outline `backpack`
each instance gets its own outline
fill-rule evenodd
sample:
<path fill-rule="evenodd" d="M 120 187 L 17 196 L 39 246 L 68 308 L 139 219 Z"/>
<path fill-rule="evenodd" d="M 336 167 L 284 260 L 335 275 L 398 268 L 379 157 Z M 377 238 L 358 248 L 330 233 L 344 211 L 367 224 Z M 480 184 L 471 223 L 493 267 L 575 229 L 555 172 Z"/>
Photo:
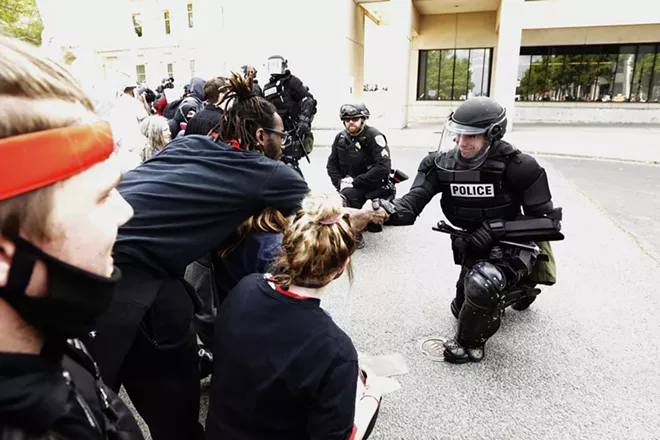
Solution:
<path fill-rule="evenodd" d="M 185 98 L 186 97 L 182 97 L 172 102 L 167 104 L 167 105 L 163 111 L 163 116 L 167 119 L 173 119 L 176 113 L 176 111 Z"/>

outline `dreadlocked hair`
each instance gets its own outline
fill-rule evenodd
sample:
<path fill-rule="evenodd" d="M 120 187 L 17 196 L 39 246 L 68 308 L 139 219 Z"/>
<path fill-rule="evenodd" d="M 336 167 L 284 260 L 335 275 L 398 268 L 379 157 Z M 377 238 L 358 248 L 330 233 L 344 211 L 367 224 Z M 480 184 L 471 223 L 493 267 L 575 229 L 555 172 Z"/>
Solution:
<path fill-rule="evenodd" d="M 283 233 L 289 226 L 289 220 L 279 211 L 274 208 L 270 207 L 265 209 L 257 215 L 249 218 L 240 225 L 226 240 L 223 245 L 217 253 L 217 256 L 222 259 L 226 258 L 240 245 L 250 232 Z"/>
<path fill-rule="evenodd" d="M 348 214 L 343 213 L 341 198 L 336 194 L 311 195 L 302 201 L 302 209 L 298 211 L 289 228 L 285 231 L 282 242 L 282 254 L 274 263 L 277 272 L 272 280 L 285 290 L 293 285 L 318 288 L 328 284 L 339 276 L 346 267 L 350 281 L 354 278 L 349 258 L 356 251 L 356 232 L 353 228 Z"/>
<path fill-rule="evenodd" d="M 244 78 L 240 73 L 233 72 L 228 79 L 228 84 L 220 89 L 224 96 L 218 107 L 225 107 L 222 119 L 211 131 L 219 134 L 213 140 L 228 143 L 235 140 L 243 150 L 264 152 L 256 138 L 256 131 L 260 128 L 274 128 L 276 109 L 272 104 L 254 92 L 254 82 L 255 70 L 251 67 Z"/>

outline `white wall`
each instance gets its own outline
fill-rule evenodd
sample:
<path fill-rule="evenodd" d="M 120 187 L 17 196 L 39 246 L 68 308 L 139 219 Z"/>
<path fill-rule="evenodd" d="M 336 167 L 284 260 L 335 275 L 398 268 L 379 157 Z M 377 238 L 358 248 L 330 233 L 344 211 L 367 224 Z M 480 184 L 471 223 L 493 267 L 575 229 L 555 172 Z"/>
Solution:
<path fill-rule="evenodd" d="M 567 123 L 612 124 L 660 124 L 660 105 L 629 103 L 625 105 L 618 105 L 610 103 L 551 103 L 547 102 L 533 103 L 523 103 L 517 102 L 515 122 L 544 123 Z"/>
<path fill-rule="evenodd" d="M 660 3 L 656 0 L 635 0 L 617 1 L 587 0 L 547 0 L 543 1 L 526 1 L 520 10 L 523 29 L 537 29 L 596 26 L 635 25 L 660 23 Z"/>

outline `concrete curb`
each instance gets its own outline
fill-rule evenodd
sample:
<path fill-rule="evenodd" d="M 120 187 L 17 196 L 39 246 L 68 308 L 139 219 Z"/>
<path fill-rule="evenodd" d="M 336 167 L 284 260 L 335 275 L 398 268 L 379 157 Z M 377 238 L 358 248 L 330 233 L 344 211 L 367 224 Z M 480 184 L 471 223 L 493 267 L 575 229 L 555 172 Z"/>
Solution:
<path fill-rule="evenodd" d="M 660 166 L 660 162 L 653 160 L 647 160 L 623 158 L 600 156 L 563 153 L 553 153 L 521 149 L 525 153 L 542 157 L 550 157 L 572 159 L 594 160 L 616 162 L 643 164 L 654 166 Z M 434 149 L 423 146 L 416 146 L 390 146 L 391 149 L 396 150 L 422 150 L 430 152 Z M 315 144 L 313 148 L 330 148 L 332 145 L 319 145 Z"/>

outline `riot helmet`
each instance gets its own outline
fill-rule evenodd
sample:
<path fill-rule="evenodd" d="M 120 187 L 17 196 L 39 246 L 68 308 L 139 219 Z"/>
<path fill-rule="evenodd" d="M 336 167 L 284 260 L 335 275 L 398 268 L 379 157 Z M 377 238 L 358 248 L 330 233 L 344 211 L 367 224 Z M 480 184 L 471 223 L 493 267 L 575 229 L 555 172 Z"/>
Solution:
<path fill-rule="evenodd" d="M 476 97 L 466 101 L 457 108 L 455 112 L 452 112 L 445 123 L 436 158 L 436 165 L 441 169 L 449 171 L 465 171 L 472 170 L 480 166 L 485 161 L 491 147 L 494 143 L 502 138 L 506 132 L 507 120 L 505 109 L 492 98 L 484 97 Z"/>
<path fill-rule="evenodd" d="M 348 119 L 358 117 L 366 119 L 370 118 L 370 113 L 368 109 L 364 103 L 357 103 L 355 104 L 345 104 L 341 106 L 340 111 L 340 118 L 342 121 Z"/>
<path fill-rule="evenodd" d="M 288 61 L 279 55 L 274 55 L 268 58 L 266 67 L 269 75 L 281 75 L 285 73 L 288 67 Z"/>

